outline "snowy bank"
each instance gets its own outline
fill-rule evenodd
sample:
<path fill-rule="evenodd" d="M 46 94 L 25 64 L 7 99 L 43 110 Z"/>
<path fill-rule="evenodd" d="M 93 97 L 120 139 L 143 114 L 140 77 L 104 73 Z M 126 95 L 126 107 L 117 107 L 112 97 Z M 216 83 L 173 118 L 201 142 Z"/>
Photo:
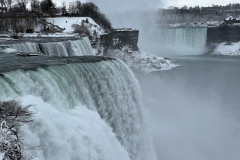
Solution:
<path fill-rule="evenodd" d="M 170 70 L 179 66 L 173 63 L 167 58 L 158 57 L 149 53 L 147 53 L 143 51 L 134 51 L 127 53 L 123 51 L 116 49 L 114 50 L 109 50 L 107 54 L 107 56 L 108 56 L 120 59 L 124 61 L 128 66 L 136 70 L 140 70 L 148 73 L 151 72 L 157 71 Z"/>
<path fill-rule="evenodd" d="M 62 29 L 61 31 L 57 32 L 48 32 L 46 33 L 42 32 L 43 26 L 40 24 L 33 30 L 37 32 L 31 33 L 18 33 L 17 36 L 21 38 L 24 37 L 45 37 L 67 37 L 65 38 L 79 37 L 79 34 L 77 33 L 73 33 L 74 31 L 74 27 L 71 26 L 76 25 L 83 25 L 87 27 L 89 29 L 91 36 L 94 36 L 100 38 L 100 34 L 101 35 L 105 33 L 104 29 L 95 22 L 92 18 L 88 17 L 58 17 L 54 18 L 47 18 L 40 21 L 44 22 L 50 28 L 54 26 L 56 26 Z M 14 35 L 6 34 L 0 34 L 0 42 L 2 38 L 4 40 L 10 39 L 8 40 L 15 40 L 10 37 Z"/>
<path fill-rule="evenodd" d="M 205 21 L 207 22 L 202 22 L 186 23 L 179 23 L 169 24 L 165 25 L 165 26 L 173 28 L 191 27 L 195 28 L 194 27 L 198 28 L 202 28 L 215 27 L 219 27 L 222 23 L 223 22 L 215 21 Z"/>
<path fill-rule="evenodd" d="M 46 21 L 54 25 L 60 26 L 59 27 L 64 29 L 63 33 L 72 33 L 74 30 L 75 29 L 71 26 L 74 24 L 82 25 L 84 23 L 89 29 L 91 33 L 96 32 L 101 35 L 102 34 L 104 33 L 104 29 L 97 24 L 92 18 L 88 17 L 59 17 L 55 18 L 46 18 Z M 88 22 L 85 21 L 88 20 Z"/>
<path fill-rule="evenodd" d="M 218 44 L 215 49 L 214 48 L 213 54 L 218 55 L 224 55 L 235 56 L 240 55 L 240 42 L 228 43 L 230 42 L 225 42 Z"/>

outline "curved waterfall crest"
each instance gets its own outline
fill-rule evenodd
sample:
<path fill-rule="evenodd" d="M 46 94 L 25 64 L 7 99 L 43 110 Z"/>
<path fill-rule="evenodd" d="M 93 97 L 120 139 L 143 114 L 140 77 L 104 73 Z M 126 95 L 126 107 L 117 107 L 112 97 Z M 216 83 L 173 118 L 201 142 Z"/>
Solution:
<path fill-rule="evenodd" d="M 33 42 L 20 43 L 12 44 L 11 46 L 18 52 L 22 52 L 29 53 L 36 52 L 41 53 L 45 55 L 54 56 L 76 56 L 89 55 L 93 55 L 93 53 L 91 45 L 89 40 L 87 37 L 83 37 L 77 40 L 71 40 L 56 42 L 39 43 Z"/>
<path fill-rule="evenodd" d="M 186 48 L 194 50 L 201 51 L 206 49 L 207 39 L 207 28 L 187 28 L 189 27 L 183 28 L 179 28 L 175 27 L 177 28 L 164 28 L 149 30 L 143 33 L 140 37 L 141 41 L 140 42 L 142 41 L 143 45 L 146 45 L 143 43 L 149 43 L 149 40 L 151 43 L 156 42 L 162 47 L 166 47 L 182 48 Z"/>
<path fill-rule="evenodd" d="M 196 48 L 201 48 L 205 47 L 206 43 L 207 35 L 207 28 L 169 28 L 165 29 L 160 29 L 159 36 L 160 38 L 161 36 L 161 41 L 163 44 L 176 45 L 182 45 L 191 47 Z"/>
<path fill-rule="evenodd" d="M 25 43 L 16 43 L 11 45 L 16 51 L 29 53 L 30 52 L 41 52 L 41 51 L 39 47 L 38 43 L 27 42 Z"/>
<path fill-rule="evenodd" d="M 89 110 L 96 111 L 99 115 L 112 129 L 118 140 L 128 153 L 131 159 L 141 159 L 139 156 L 144 149 L 143 141 L 144 133 L 143 123 L 141 109 L 141 94 L 139 85 L 133 73 L 122 61 L 116 60 L 110 60 L 94 63 L 89 63 L 69 64 L 62 66 L 53 66 L 46 68 L 40 68 L 35 71 L 22 71 L 20 70 L 4 74 L 4 76 L 0 78 L 0 88 L 1 92 L 0 99 L 3 100 L 10 99 L 16 97 L 22 97 L 30 95 L 41 98 L 45 103 L 49 103 L 56 110 L 62 114 L 66 111 L 76 110 L 76 106 L 86 106 Z M 34 128 L 29 127 L 34 131 Z M 46 156 L 45 159 L 49 159 Z"/>

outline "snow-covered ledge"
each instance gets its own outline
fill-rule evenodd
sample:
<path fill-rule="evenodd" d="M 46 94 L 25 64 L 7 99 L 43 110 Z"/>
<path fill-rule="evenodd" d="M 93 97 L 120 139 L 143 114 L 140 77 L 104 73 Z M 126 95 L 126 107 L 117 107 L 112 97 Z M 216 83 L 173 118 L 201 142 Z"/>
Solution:
<path fill-rule="evenodd" d="M 166 58 L 159 57 L 146 52 L 140 50 L 138 51 L 132 51 L 127 49 L 123 51 L 122 51 L 118 49 L 111 50 L 110 49 L 106 55 L 107 56 L 108 56 L 120 59 L 126 63 L 130 68 L 137 70 L 143 71 L 147 73 L 151 72 L 158 71 L 170 70 L 179 66 L 179 65 L 173 63 L 170 59 Z"/>

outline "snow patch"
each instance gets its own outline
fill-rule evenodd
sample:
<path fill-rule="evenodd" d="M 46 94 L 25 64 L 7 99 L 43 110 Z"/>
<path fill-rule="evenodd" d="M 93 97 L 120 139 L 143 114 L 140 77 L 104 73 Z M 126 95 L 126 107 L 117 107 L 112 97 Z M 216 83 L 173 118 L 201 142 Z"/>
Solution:
<path fill-rule="evenodd" d="M 143 71 L 148 73 L 151 72 L 157 71 L 170 70 L 179 66 L 179 65 L 173 63 L 167 58 L 165 58 L 159 57 L 143 51 L 131 51 L 127 50 L 130 53 L 126 53 L 126 50 L 123 51 L 116 49 L 114 50 L 112 50 L 108 51 L 107 56 L 108 56 L 120 59 L 124 61 L 128 66 L 134 69 Z"/>
<path fill-rule="evenodd" d="M 50 33 L 46 34 L 38 33 L 23 33 L 21 34 L 21 33 L 17 35 L 27 38 L 30 37 L 40 37 L 38 38 L 45 37 L 64 37 L 68 38 L 69 36 L 69 38 L 76 37 L 76 38 L 80 36 L 76 33 Z"/>
<path fill-rule="evenodd" d="M 240 42 L 236 42 L 232 43 L 228 42 L 225 42 L 221 43 L 214 49 L 213 54 L 218 55 L 226 55 L 233 56 L 240 55 Z"/>
<path fill-rule="evenodd" d="M 225 19 L 227 20 L 233 20 L 233 18 L 234 17 L 230 16 Z"/>
<path fill-rule="evenodd" d="M 168 27 L 175 28 L 180 28 L 184 27 L 183 28 L 187 27 L 200 28 L 216 27 L 220 27 L 218 26 L 223 22 L 215 21 L 205 21 L 207 22 L 202 22 L 186 23 L 180 23 L 168 24 Z"/>

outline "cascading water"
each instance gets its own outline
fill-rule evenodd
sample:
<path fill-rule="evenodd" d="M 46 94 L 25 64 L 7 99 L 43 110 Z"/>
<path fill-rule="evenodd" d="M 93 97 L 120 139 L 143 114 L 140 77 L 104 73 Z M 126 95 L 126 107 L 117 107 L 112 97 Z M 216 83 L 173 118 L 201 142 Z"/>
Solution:
<path fill-rule="evenodd" d="M 12 46 L 16 51 L 29 53 L 32 52 L 41 52 L 37 43 L 33 43 L 28 42 L 24 43 L 17 43 L 12 45 Z"/>
<path fill-rule="evenodd" d="M 180 46 L 181 45 L 198 49 L 204 48 L 206 43 L 207 33 L 207 29 L 205 28 L 173 28 L 169 29 L 161 29 L 160 34 L 159 36 L 161 37 L 161 41 L 163 44 L 174 45 Z"/>
<path fill-rule="evenodd" d="M 149 30 L 144 31 L 142 35 L 140 35 L 140 46 L 142 46 L 149 50 L 148 45 L 154 48 L 155 47 L 156 49 L 154 50 L 158 50 L 165 47 L 177 50 L 179 53 L 179 50 L 187 51 L 188 50 L 201 53 L 206 49 L 207 37 L 207 28 L 161 28 L 155 29 L 157 28 Z M 152 44 L 156 44 L 157 46 L 152 46 Z"/>
<path fill-rule="evenodd" d="M 148 145 L 146 137 L 141 113 L 140 90 L 136 79 L 133 74 L 123 62 L 116 60 L 111 60 L 94 63 L 88 63 L 70 64 L 62 66 L 54 66 L 46 68 L 40 68 L 35 71 L 21 71 L 21 70 L 5 73 L 0 79 L 0 89 L 1 91 L 0 100 L 12 99 L 18 97 L 26 104 L 33 104 L 32 110 L 36 113 L 34 123 L 23 128 L 24 140 L 31 146 L 41 146 L 42 150 L 40 150 L 36 159 L 56 160 L 81 160 L 94 159 L 110 160 L 114 159 L 125 160 L 155 159 L 152 149 Z"/>
<path fill-rule="evenodd" d="M 89 39 L 86 37 L 82 37 L 81 39 L 77 40 L 72 40 L 57 42 L 37 43 L 28 43 L 30 42 L 24 43 L 20 43 L 12 44 L 12 46 L 16 51 L 20 52 L 24 52 L 28 53 L 35 52 L 41 53 L 45 55 L 56 56 L 76 56 L 89 55 L 93 55 L 93 53 L 91 45 Z"/>
<path fill-rule="evenodd" d="M 83 37 L 83 38 L 79 40 L 71 41 L 58 42 L 42 43 L 40 45 L 42 49 L 43 53 L 43 54 L 47 55 L 58 56 L 76 56 L 89 55 L 93 55 L 93 54 L 92 50 L 91 45 L 88 38 L 87 37 Z"/>

